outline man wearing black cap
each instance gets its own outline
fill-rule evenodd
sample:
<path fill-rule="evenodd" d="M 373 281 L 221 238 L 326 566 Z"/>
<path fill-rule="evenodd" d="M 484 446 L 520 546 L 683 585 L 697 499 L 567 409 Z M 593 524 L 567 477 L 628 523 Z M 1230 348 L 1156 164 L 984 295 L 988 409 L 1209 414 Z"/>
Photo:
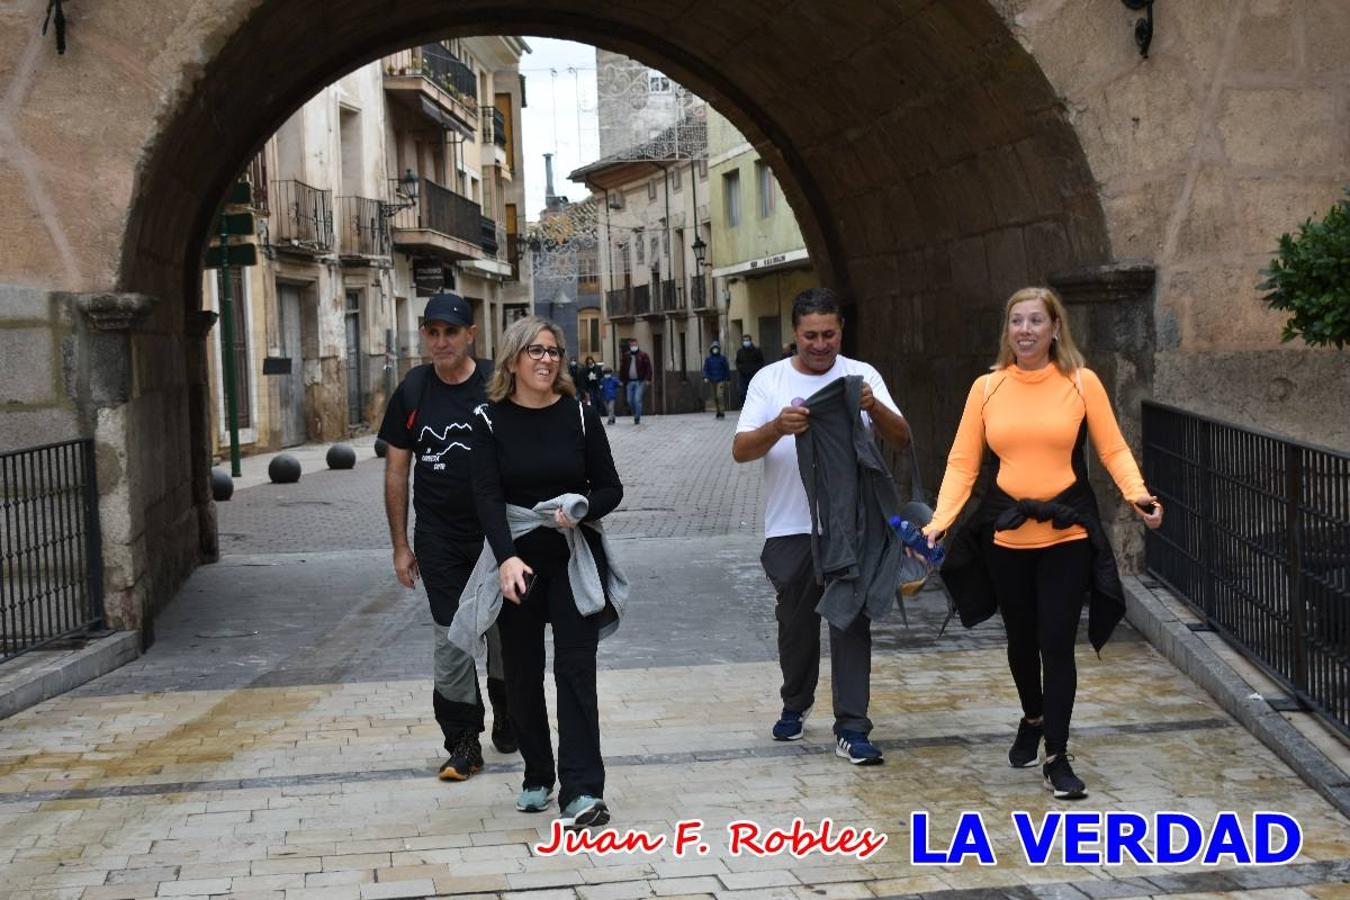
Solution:
<path fill-rule="evenodd" d="M 485 537 L 476 515 L 468 473 L 472 410 L 484 403 L 489 364 L 476 361 L 470 353 L 477 331 L 468 302 L 451 292 L 430 297 L 419 329 L 433 363 L 412 369 L 390 399 L 379 434 L 386 443 L 385 506 L 391 534 L 395 575 L 405 587 L 412 589 L 419 574 L 423 577 L 435 625 L 433 707 L 449 756 L 437 774 L 442 781 L 464 781 L 484 766 L 479 737 L 483 729 L 484 711 L 473 658 L 448 642 L 446 635 L 462 591 L 482 549 Z M 517 744 L 508 719 L 499 641 L 494 627 L 489 636 L 489 695 L 493 709 L 492 742 L 501 753 L 515 753 Z M 414 456 L 413 479 L 416 520 L 412 548 L 407 539 L 408 473 Z"/>

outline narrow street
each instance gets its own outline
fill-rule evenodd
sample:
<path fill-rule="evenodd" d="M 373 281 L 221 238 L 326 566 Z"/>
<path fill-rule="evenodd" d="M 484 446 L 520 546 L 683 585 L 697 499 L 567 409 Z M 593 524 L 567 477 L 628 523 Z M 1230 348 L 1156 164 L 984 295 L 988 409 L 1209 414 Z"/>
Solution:
<path fill-rule="evenodd" d="M 634 583 L 634 600 L 619 632 L 600 646 L 600 713 L 614 827 L 672 835 L 679 820 L 702 819 L 710 854 L 677 859 L 669 846 L 651 855 L 542 856 L 530 848 L 549 833 L 550 818 L 515 812 L 521 762 L 485 747 L 487 769 L 464 784 L 442 784 L 433 776 L 443 754 L 430 706 L 431 621 L 423 593 L 404 590 L 392 576 L 381 496 L 383 463 L 365 453 L 354 471 L 309 473 L 297 485 L 248 487 L 219 507 L 222 560 L 197 571 L 155 625 L 155 643 L 144 657 L 82 688 L 0 722 L 0 895 L 13 898 L 199 896 L 354 898 L 497 895 L 516 900 L 606 900 L 685 895 L 742 900 L 932 896 L 945 898 L 1187 896 L 1208 892 L 1266 898 L 1347 897 L 1350 848 L 1343 818 L 1127 625 L 1098 658 L 1081 643 L 1073 750 L 1091 795 L 1074 810 L 1183 810 L 1210 822 L 1219 810 L 1286 812 L 1304 826 L 1303 853 L 1291 866 L 1029 866 L 1015 839 L 1009 812 L 1065 809 L 1043 789 L 1038 769 L 1010 770 L 1004 758 L 1018 715 L 997 620 L 967 633 L 955 623 L 939 638 L 946 598 L 932 587 L 874 630 L 872 713 L 886 765 L 854 769 L 832 754 L 827 666 L 803 742 L 774 744 L 767 734 L 779 710 L 773 596 L 760 568 L 759 465 L 733 465 L 729 448 L 735 420 L 705 416 L 651 417 L 638 427 L 622 420 L 608 429 L 627 496 L 607 523 Z M 838 824 L 886 832 L 890 842 L 867 862 L 843 856 L 732 856 L 723 827 L 737 818 L 787 828 L 797 816 L 812 826 L 828 815 Z M 961 811 L 981 811 L 987 823 L 998 865 L 912 867 L 908 818 L 919 809 L 930 812 L 933 846 L 945 846 Z"/>

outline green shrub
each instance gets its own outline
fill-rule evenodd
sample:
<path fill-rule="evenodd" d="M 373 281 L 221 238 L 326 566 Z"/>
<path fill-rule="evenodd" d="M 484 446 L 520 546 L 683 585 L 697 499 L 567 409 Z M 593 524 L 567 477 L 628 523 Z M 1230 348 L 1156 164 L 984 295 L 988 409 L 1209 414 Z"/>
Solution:
<path fill-rule="evenodd" d="M 1269 292 L 1264 299 L 1273 308 L 1293 314 L 1283 327 L 1282 340 L 1287 341 L 1299 336 L 1310 346 L 1333 345 L 1342 349 L 1350 339 L 1350 200 L 1340 200 L 1321 221 L 1306 220 L 1300 227 L 1296 238 L 1287 233 L 1280 237 L 1278 254 L 1261 274 L 1266 278 L 1258 288 Z"/>

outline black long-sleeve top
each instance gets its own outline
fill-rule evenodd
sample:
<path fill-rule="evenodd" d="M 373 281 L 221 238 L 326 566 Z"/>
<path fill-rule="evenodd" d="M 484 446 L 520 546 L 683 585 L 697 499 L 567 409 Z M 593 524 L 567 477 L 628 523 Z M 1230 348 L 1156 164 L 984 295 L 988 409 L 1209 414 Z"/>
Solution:
<path fill-rule="evenodd" d="M 472 468 L 473 495 L 478 517 L 498 565 L 518 553 L 506 518 L 506 503 L 528 508 L 564 493 L 576 493 L 588 497 L 589 508 L 585 521 L 599 520 L 618 506 L 624 493 L 600 416 L 574 399 L 562 395 L 553 405 L 538 409 L 520 406 L 508 399 L 488 404 L 473 417 Z M 581 418 L 585 416 L 584 434 Z"/>

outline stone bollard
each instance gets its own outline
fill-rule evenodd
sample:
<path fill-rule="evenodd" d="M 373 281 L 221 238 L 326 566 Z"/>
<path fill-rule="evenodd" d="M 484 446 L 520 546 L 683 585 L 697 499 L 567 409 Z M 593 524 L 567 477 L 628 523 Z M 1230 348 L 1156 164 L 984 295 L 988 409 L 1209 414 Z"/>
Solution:
<path fill-rule="evenodd" d="M 331 446 L 327 452 L 326 457 L 327 466 L 331 469 L 353 469 L 356 463 L 356 452 L 350 445 L 343 443 L 338 443 Z"/>
<path fill-rule="evenodd" d="M 235 490 L 231 476 L 223 469 L 219 467 L 213 467 L 210 472 L 212 497 L 215 502 L 222 502 L 230 500 Z"/>
<path fill-rule="evenodd" d="M 301 464 L 295 456 L 282 452 L 272 459 L 268 467 L 268 474 L 272 483 L 281 484 L 295 483 L 299 481 L 302 473 Z"/>
<path fill-rule="evenodd" d="M 374 451 L 377 458 L 385 458 L 388 445 L 383 439 L 377 438 L 374 444 Z"/>

